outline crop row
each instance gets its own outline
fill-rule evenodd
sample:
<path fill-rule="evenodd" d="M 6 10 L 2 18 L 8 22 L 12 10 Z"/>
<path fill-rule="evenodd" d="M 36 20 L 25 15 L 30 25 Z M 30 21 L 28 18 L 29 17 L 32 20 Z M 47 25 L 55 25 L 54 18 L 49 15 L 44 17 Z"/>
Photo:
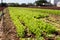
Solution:
<path fill-rule="evenodd" d="M 27 35 L 28 36 L 30 35 L 28 34 L 33 34 L 35 36 L 33 37 L 39 38 L 44 36 L 45 35 L 46 36 L 51 34 L 55 32 L 56 30 L 55 26 L 49 23 L 44 22 L 46 21 L 41 20 L 41 18 L 44 18 L 49 16 L 49 14 L 41 13 L 39 9 L 39 11 L 34 11 L 37 9 L 32 10 L 34 9 L 21 8 L 17 8 L 11 7 L 9 8 L 10 16 L 16 27 L 17 33 L 18 36 L 23 38 L 24 37 Z"/>
<path fill-rule="evenodd" d="M 27 8 L 28 11 L 30 9 L 30 11 L 34 11 L 39 12 L 51 14 L 60 15 L 60 10 L 56 10 L 50 9 L 42 9 L 32 8 L 34 9 L 31 8 Z"/>

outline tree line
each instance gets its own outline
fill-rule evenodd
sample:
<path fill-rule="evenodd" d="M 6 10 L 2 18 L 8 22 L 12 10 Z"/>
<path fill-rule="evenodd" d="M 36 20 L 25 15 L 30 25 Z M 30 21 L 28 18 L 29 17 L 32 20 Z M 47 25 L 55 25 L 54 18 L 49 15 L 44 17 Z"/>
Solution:
<path fill-rule="evenodd" d="M 45 0 L 38 0 L 33 3 L 27 3 L 29 4 L 23 3 L 22 4 L 16 3 L 1 3 L 0 6 L 7 6 L 18 7 L 22 7 L 33 6 L 40 6 L 51 5 L 50 3 Z"/>

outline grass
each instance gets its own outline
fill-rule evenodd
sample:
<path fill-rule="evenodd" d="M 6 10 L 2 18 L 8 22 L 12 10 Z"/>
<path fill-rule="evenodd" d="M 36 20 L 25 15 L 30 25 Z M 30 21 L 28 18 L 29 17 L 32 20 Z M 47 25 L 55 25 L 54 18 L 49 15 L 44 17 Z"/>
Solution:
<path fill-rule="evenodd" d="M 45 18 L 48 18 L 49 17 L 49 14 L 55 14 L 55 15 L 60 15 L 60 10 L 59 11 L 58 10 L 48 10 L 47 9 L 45 10 L 45 9 L 36 9 L 36 8 L 20 8 L 18 7 L 16 8 L 16 7 L 9 7 L 10 16 L 16 27 L 17 34 L 20 38 L 25 38 L 26 36 L 29 37 L 30 36 L 31 37 L 37 38 L 38 39 L 42 37 L 43 38 L 44 37 L 44 34 L 46 36 L 46 35 L 49 35 L 53 33 L 56 31 L 56 29 L 54 25 L 51 24 L 44 21 L 43 19 Z M 34 36 L 31 36 L 34 35 Z M 47 10 L 47 11 L 46 11 Z M 41 40 L 41 39 L 40 39 Z M 43 40 L 43 39 L 42 40 Z"/>

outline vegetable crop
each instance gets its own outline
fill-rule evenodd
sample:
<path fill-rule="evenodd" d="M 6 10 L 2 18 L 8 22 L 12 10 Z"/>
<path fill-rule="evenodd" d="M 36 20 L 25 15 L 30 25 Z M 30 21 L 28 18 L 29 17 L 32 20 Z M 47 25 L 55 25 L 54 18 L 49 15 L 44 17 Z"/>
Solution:
<path fill-rule="evenodd" d="M 56 31 L 56 30 L 55 26 L 51 24 L 44 21 L 43 18 L 49 17 L 49 13 L 44 10 L 31 8 L 22 8 L 16 7 L 18 8 L 14 7 L 9 7 L 9 10 L 10 16 L 16 27 L 17 33 L 18 36 L 22 38 L 25 37 L 25 29 L 27 31 L 29 31 L 27 32 L 32 34 L 33 33 L 36 38 L 44 37 L 42 36 L 44 35 L 51 34 Z M 39 11 L 36 11 L 37 10 Z M 50 12 L 51 12 L 51 11 L 50 10 Z M 45 13 L 44 14 L 44 12 L 45 12 Z M 52 11 L 52 13 L 53 13 L 53 12 Z M 42 19 L 42 20 L 41 21 L 41 19 Z M 28 29 L 29 30 L 27 30 L 27 29 Z"/>

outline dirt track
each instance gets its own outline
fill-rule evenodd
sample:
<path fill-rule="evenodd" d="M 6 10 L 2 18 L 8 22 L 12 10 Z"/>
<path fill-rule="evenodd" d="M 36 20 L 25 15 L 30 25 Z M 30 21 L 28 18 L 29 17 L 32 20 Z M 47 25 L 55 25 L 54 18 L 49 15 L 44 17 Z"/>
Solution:
<path fill-rule="evenodd" d="M 12 21 L 11 20 L 9 13 L 9 11 L 7 7 L 4 11 L 4 16 L 2 16 L 0 23 L 0 40 L 19 40 L 19 37 L 18 39 L 16 29 Z M 1 10 L 0 8 L 0 11 L 4 9 L 3 7 Z"/>
<path fill-rule="evenodd" d="M 60 10 L 60 7 L 52 6 L 39 6 L 41 7 L 37 6 L 32 6 L 30 7 L 25 7 L 28 8 L 34 8 L 45 9 L 49 9 L 56 10 Z"/>
<path fill-rule="evenodd" d="M 4 19 L 3 25 L 4 27 L 4 32 L 6 36 L 6 40 L 19 40 L 19 38 L 17 36 L 16 29 L 12 21 L 11 20 L 9 13 L 9 10 L 7 9 L 5 10 Z"/>
<path fill-rule="evenodd" d="M 0 40 L 5 40 L 4 28 L 3 25 L 3 15 L 0 21 Z"/>
<path fill-rule="evenodd" d="M 49 6 L 45 7 L 39 7 L 42 9 L 51 9 L 56 10 L 60 10 L 60 7 L 52 6 Z"/>
<path fill-rule="evenodd" d="M 7 7 L 0 7 L 0 11 L 1 11 L 5 8 Z"/>

